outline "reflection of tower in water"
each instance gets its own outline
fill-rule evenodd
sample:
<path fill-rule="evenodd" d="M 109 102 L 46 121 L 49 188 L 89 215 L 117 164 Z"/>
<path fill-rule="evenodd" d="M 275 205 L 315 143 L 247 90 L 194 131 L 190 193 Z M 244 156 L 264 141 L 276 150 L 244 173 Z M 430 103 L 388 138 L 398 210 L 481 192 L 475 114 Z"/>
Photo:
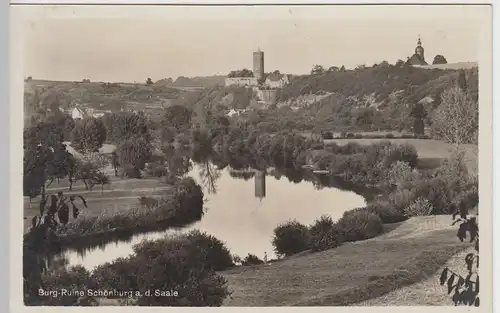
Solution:
<path fill-rule="evenodd" d="M 255 182 L 255 197 L 262 199 L 266 196 L 266 172 L 264 171 L 257 171 L 254 178 Z"/>

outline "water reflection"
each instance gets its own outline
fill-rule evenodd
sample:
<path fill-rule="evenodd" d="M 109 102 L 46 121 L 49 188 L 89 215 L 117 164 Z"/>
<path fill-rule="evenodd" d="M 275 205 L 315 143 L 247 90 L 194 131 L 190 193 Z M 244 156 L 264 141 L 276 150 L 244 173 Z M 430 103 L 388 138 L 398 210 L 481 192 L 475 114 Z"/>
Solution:
<path fill-rule="evenodd" d="M 272 168 L 267 171 L 220 169 L 207 161 L 194 166 L 188 175 L 192 177 L 204 188 L 207 210 L 202 220 L 181 230 L 173 230 L 133 235 L 116 242 L 105 243 L 99 247 L 86 249 L 82 247 L 76 251 L 67 251 L 65 255 L 71 265 L 80 264 L 90 269 L 102 263 L 111 261 L 119 257 L 125 257 L 132 253 L 132 246 L 144 240 L 158 239 L 170 233 L 190 231 L 195 228 L 208 233 L 226 242 L 231 252 L 242 257 L 251 253 L 263 258 L 266 253 L 270 259 L 275 256 L 271 242 L 274 228 L 279 224 L 290 219 L 295 219 L 305 224 L 309 224 L 323 214 L 329 214 L 335 219 L 340 218 L 344 211 L 365 205 L 365 199 L 353 192 L 332 188 L 318 189 L 318 185 L 335 185 L 334 181 L 329 178 L 316 178 L 312 176 L 306 179 L 307 173 L 292 173 L 284 174 Z"/>
<path fill-rule="evenodd" d="M 258 198 L 262 200 L 266 195 L 266 172 L 264 171 L 257 171 L 254 178 L 255 182 L 255 197 Z"/>

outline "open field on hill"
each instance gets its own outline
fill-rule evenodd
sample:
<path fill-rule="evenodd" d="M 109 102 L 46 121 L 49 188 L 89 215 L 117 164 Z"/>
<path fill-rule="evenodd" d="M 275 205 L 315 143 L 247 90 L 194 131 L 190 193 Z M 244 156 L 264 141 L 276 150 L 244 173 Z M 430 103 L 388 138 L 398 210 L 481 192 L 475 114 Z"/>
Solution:
<path fill-rule="evenodd" d="M 451 257 L 467 248 L 468 244 L 459 242 L 455 236 L 456 228 L 451 225 L 451 216 L 431 216 L 414 218 L 398 224 L 386 225 L 386 234 L 369 240 L 345 244 L 337 248 L 313 254 L 305 254 L 280 261 L 257 266 L 235 268 L 221 273 L 229 280 L 229 287 L 233 292 L 232 297 L 225 301 L 226 306 L 264 306 L 268 305 L 285 306 L 315 306 L 319 305 L 336 306 L 350 305 L 386 294 L 398 289 L 421 281 L 435 274 Z M 440 305 L 450 305 L 450 298 L 439 296 Z M 446 296 L 445 289 L 439 291 Z"/>
<path fill-rule="evenodd" d="M 407 143 L 415 147 L 419 156 L 419 167 L 425 168 L 430 167 L 437 167 L 443 159 L 446 159 L 450 154 L 452 145 L 442 141 L 430 139 L 363 139 L 332 139 L 324 140 L 325 144 L 334 143 L 341 145 L 347 144 L 350 142 L 355 142 L 363 145 L 367 145 L 384 140 L 389 140 L 394 143 Z M 478 169 L 478 146 L 473 144 L 467 144 L 460 147 L 466 150 L 466 163 L 470 172 L 473 173 L 477 173 Z"/>

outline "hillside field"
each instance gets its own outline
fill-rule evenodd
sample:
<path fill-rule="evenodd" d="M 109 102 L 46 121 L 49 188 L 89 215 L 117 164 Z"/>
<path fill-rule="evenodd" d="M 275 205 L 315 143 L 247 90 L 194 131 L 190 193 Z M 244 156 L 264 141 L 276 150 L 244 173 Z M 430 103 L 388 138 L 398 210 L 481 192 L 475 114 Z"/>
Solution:
<path fill-rule="evenodd" d="M 221 273 L 229 282 L 229 287 L 233 292 L 232 297 L 227 299 L 224 304 L 228 306 L 337 306 L 354 305 L 359 302 L 377 298 L 400 288 L 421 282 L 433 277 L 438 270 L 454 255 L 468 248 L 471 244 L 459 242 L 456 237 L 456 227 L 451 226 L 451 216 L 418 217 L 396 224 L 385 225 L 385 234 L 368 240 L 344 244 L 338 248 L 311 254 L 304 254 L 279 261 L 256 266 L 235 268 Z M 444 296 L 436 297 L 436 305 L 452 305 L 451 300 Z M 446 295 L 444 287 L 439 293 Z M 425 303 L 413 303 L 416 305 Z"/>

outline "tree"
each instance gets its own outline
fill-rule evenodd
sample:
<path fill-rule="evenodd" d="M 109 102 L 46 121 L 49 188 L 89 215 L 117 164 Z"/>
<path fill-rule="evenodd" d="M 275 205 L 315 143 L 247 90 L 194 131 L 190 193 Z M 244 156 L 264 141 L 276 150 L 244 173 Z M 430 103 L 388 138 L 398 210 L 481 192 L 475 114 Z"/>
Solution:
<path fill-rule="evenodd" d="M 118 170 L 120 167 L 119 158 L 115 150 L 111 154 L 111 164 L 113 168 L 115 176 L 116 177 L 118 177 Z"/>
<path fill-rule="evenodd" d="M 102 120 L 98 119 L 94 117 L 86 117 L 82 120 L 77 122 L 71 134 L 72 146 L 78 151 L 84 153 L 93 152 L 97 152 L 104 142 L 106 138 L 106 129 L 103 124 Z"/>
<path fill-rule="evenodd" d="M 439 54 L 435 56 L 432 64 L 446 64 L 448 63 L 446 59 L 443 55 L 439 55 Z"/>
<path fill-rule="evenodd" d="M 321 65 L 314 65 L 311 71 L 311 75 L 319 75 L 324 73 L 325 71 L 324 67 Z"/>
<path fill-rule="evenodd" d="M 98 169 L 96 165 L 89 161 L 85 161 L 85 162 L 78 161 L 77 163 L 76 170 L 74 177 L 75 180 L 80 180 L 84 183 L 86 190 L 92 190 L 92 189 L 95 184 L 95 179 L 97 175 L 98 171 Z"/>
<path fill-rule="evenodd" d="M 98 171 L 95 176 L 94 178 L 94 182 L 97 184 L 101 185 L 101 194 L 103 194 L 103 191 L 104 185 L 108 185 L 111 183 L 108 175 L 101 171 Z"/>
<path fill-rule="evenodd" d="M 164 111 L 163 118 L 161 122 L 162 128 L 168 128 L 172 127 L 176 132 L 176 133 L 180 133 L 185 131 L 191 127 L 192 117 L 192 111 L 184 106 L 178 105 L 168 106 Z"/>
<path fill-rule="evenodd" d="M 151 78 L 147 78 L 146 83 L 146 85 L 152 85 L 153 83 L 152 79 Z"/>
<path fill-rule="evenodd" d="M 395 64 L 395 67 L 402 67 L 405 63 L 403 60 L 399 59 L 398 59 Z"/>
<path fill-rule="evenodd" d="M 110 142 L 117 143 L 137 136 L 143 137 L 147 140 L 151 140 L 150 128 L 147 126 L 151 124 L 147 117 L 141 112 L 137 113 L 131 112 L 122 112 L 116 113 L 107 114 L 102 117 L 102 121 L 106 129 L 106 139 Z"/>
<path fill-rule="evenodd" d="M 424 133 L 425 128 L 424 124 L 424 120 L 427 116 L 427 112 L 424 107 L 422 103 L 418 102 L 411 108 L 410 115 L 414 120 L 413 129 L 415 137 L 416 136 L 425 134 Z"/>
<path fill-rule="evenodd" d="M 119 161 L 120 166 L 124 172 L 122 173 L 130 177 L 136 178 L 140 177 L 140 171 L 144 169 L 145 165 L 150 159 L 152 155 L 152 148 L 149 142 L 143 138 L 139 137 L 124 141 L 118 146 L 116 151 Z"/>
<path fill-rule="evenodd" d="M 434 135 L 438 138 L 457 145 L 468 143 L 477 143 L 478 137 L 478 132 L 479 120 L 478 103 L 469 98 L 465 92 L 458 87 L 454 87 L 443 92 L 442 96 L 441 103 L 434 111 L 432 117 L 432 125 L 431 130 Z"/>

